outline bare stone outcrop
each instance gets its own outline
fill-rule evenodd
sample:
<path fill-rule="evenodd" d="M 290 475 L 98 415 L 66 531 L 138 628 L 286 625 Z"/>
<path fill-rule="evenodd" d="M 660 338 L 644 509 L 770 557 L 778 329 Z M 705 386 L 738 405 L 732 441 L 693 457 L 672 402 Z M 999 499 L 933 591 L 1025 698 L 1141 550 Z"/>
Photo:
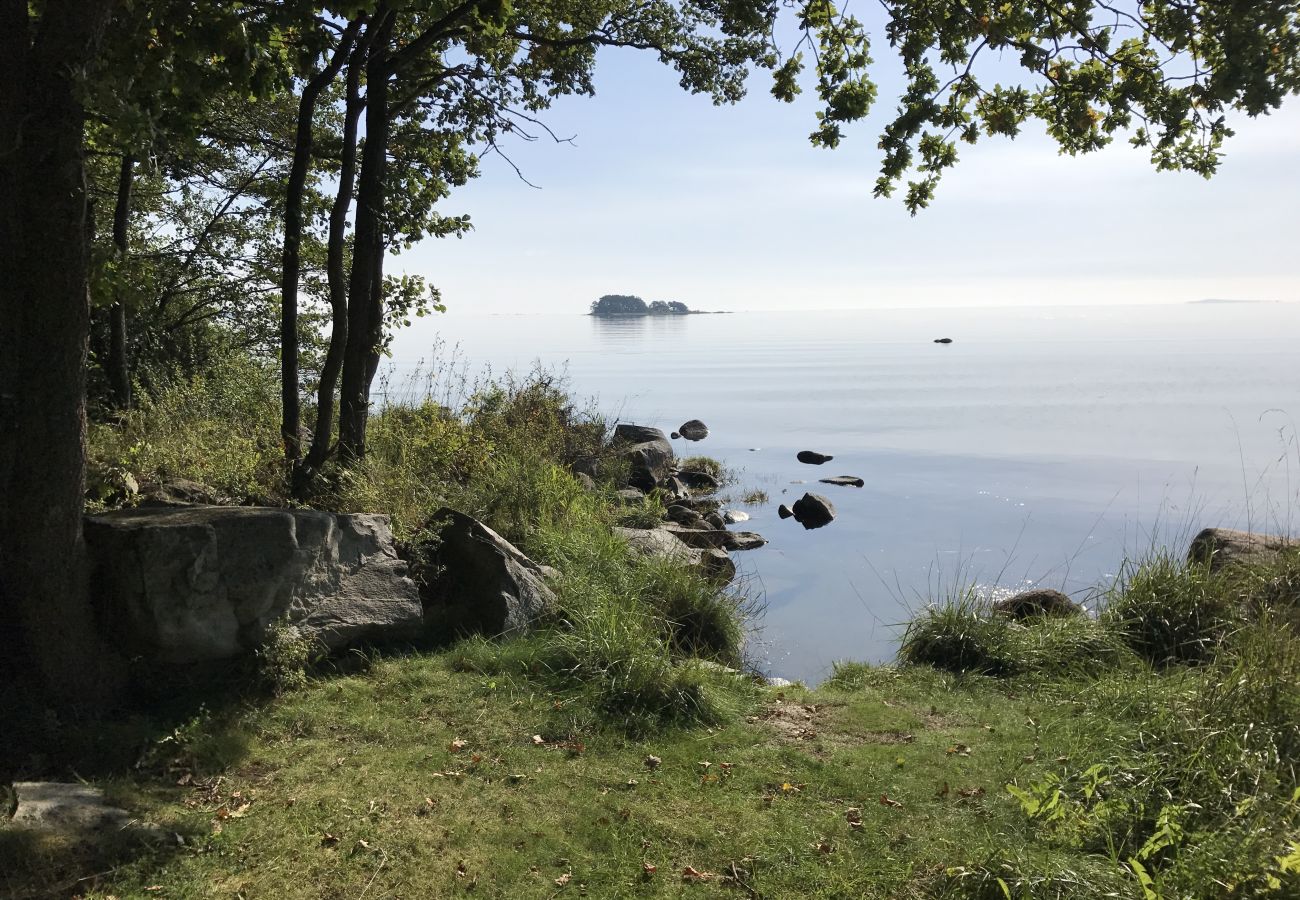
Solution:
<path fill-rule="evenodd" d="M 670 475 L 675 456 L 669 439 L 661 430 L 650 427 L 630 424 L 619 424 L 615 430 L 613 443 L 619 456 L 627 460 L 630 467 L 628 484 L 644 491 L 653 490 L 659 483 Z"/>
<path fill-rule="evenodd" d="M 545 578 L 559 576 L 555 571 L 534 562 L 494 530 L 470 516 L 448 508 L 436 511 L 431 521 L 438 529 L 438 539 L 417 553 L 422 559 L 416 565 L 421 595 L 430 621 L 454 633 L 477 632 L 493 636 L 527 631 L 554 608 L 557 601 Z"/>
<path fill-rule="evenodd" d="M 1229 565 L 1273 560 L 1281 550 L 1300 547 L 1300 542 L 1279 536 L 1221 528 L 1205 528 L 1193 539 L 1188 550 L 1189 563 L 1208 564 L 1211 570 L 1218 570 Z"/>
<path fill-rule="evenodd" d="M 665 528 L 639 529 L 618 527 L 614 529 L 616 534 L 624 539 L 633 551 L 643 556 L 659 557 L 684 566 L 697 568 L 712 580 L 725 584 L 730 583 L 736 573 L 736 566 L 724 550 L 713 548 L 695 548 L 684 543 L 676 533 Z"/>
<path fill-rule="evenodd" d="M 332 650 L 361 642 L 410 638 L 419 634 L 423 618 L 418 592 L 395 548 L 386 515 L 338 515 L 319 511 L 252 507 L 185 506 L 125 509 L 87 517 L 85 532 L 92 568 L 92 588 L 102 628 L 129 651 L 153 661 L 182 664 L 227 659 L 245 655 L 262 644 L 268 626 L 283 619 L 304 637 Z"/>

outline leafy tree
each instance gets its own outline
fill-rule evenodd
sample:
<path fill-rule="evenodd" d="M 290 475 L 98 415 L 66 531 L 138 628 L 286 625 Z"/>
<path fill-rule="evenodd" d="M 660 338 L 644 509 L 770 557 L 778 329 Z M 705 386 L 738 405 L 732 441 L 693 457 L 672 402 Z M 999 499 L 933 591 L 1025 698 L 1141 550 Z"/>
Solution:
<path fill-rule="evenodd" d="M 605 295 L 591 304 L 590 311 L 591 315 L 600 316 L 641 315 L 647 314 L 648 308 L 644 300 L 639 297 L 630 295 Z"/>

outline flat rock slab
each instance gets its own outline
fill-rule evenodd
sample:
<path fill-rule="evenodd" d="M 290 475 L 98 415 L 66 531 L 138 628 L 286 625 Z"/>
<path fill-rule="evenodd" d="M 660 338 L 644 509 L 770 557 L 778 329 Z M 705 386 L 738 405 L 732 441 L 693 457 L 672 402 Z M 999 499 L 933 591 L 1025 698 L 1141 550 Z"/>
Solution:
<path fill-rule="evenodd" d="M 406 639 L 420 634 L 423 618 L 418 590 L 396 550 L 386 515 L 339 515 L 314 510 L 247 507 L 190 506 L 127 509 L 86 517 L 85 530 L 97 611 L 107 633 L 132 651 L 155 661 L 182 664 L 228 659 L 248 654 L 261 645 L 271 624 L 284 620 L 307 639 L 332 650 L 367 641 Z"/>
<path fill-rule="evenodd" d="M 1280 551 L 1290 548 L 1300 548 L 1300 542 L 1284 537 L 1260 533 L 1218 528 L 1205 528 L 1193 539 L 1188 551 L 1188 562 L 1208 565 L 1213 572 L 1230 565 L 1266 562 L 1275 559 Z"/>
<path fill-rule="evenodd" d="M 100 789 L 83 784 L 51 782 L 15 782 L 13 786 L 17 804 L 11 823 L 16 827 L 39 830 L 64 831 L 120 831 L 133 826 L 133 819 L 126 811 L 109 805 Z"/>
<path fill-rule="evenodd" d="M 613 532 L 625 540 L 633 551 L 639 555 L 665 559 L 684 566 L 697 568 L 712 580 L 724 584 L 729 583 L 736 575 L 736 566 L 725 551 L 711 548 L 699 549 L 687 545 L 674 533 L 665 528 L 639 529 L 616 527 Z"/>
<path fill-rule="evenodd" d="M 754 549 L 764 546 L 767 542 L 762 536 L 751 532 L 734 532 L 723 529 L 696 529 L 683 527 L 667 522 L 662 528 L 675 536 L 688 546 L 698 549 L 715 549 L 733 551 L 740 551 Z"/>
<path fill-rule="evenodd" d="M 834 476 L 834 477 L 819 479 L 820 483 L 842 486 L 863 487 L 865 483 L 863 479 L 855 476 Z"/>

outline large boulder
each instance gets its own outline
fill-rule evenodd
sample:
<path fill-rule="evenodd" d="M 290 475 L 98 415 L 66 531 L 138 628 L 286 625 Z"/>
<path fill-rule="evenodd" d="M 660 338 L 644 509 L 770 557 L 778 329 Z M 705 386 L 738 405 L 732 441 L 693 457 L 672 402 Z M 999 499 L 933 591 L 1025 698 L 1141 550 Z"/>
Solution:
<path fill-rule="evenodd" d="M 1044 617 L 1068 617 L 1082 614 L 1084 609 L 1067 595 L 1057 590 L 1040 588 L 1021 592 L 993 604 L 994 611 L 1017 620 L 1031 620 Z"/>
<path fill-rule="evenodd" d="M 794 518 L 806 529 L 814 529 L 822 527 L 833 521 L 836 516 L 835 508 L 829 499 L 822 495 L 811 493 L 806 493 L 793 504 L 792 511 Z"/>
<path fill-rule="evenodd" d="M 679 426 L 678 432 L 681 437 L 689 441 L 699 441 L 705 439 L 709 433 L 708 427 L 701 421 L 697 419 L 692 419 Z"/>
<path fill-rule="evenodd" d="M 418 634 L 423 623 L 419 594 L 395 548 L 386 515 L 337 515 L 320 511 L 246 507 L 187 506 L 125 509 L 87 517 L 85 530 L 97 610 L 105 630 L 131 652 L 159 662 L 183 664 L 239 657 L 262 645 L 269 625 L 284 620 L 303 637 L 331 650 L 362 642 L 409 638 Z"/>
<path fill-rule="evenodd" d="M 613 444 L 616 454 L 627 461 L 629 468 L 628 485 L 648 492 L 654 489 L 659 483 L 671 475 L 674 453 L 670 441 L 662 431 L 651 427 L 620 423 L 615 430 Z"/>
<path fill-rule="evenodd" d="M 1220 528 L 1205 528 L 1193 539 L 1188 551 L 1188 562 L 1196 564 L 1206 564 L 1215 571 L 1229 565 L 1272 561 L 1281 550 L 1300 547 L 1300 542 L 1280 536 Z"/>
<path fill-rule="evenodd" d="M 555 608 L 556 598 L 544 579 L 555 572 L 535 563 L 495 531 L 472 517 L 444 507 L 436 512 L 431 521 L 437 532 L 437 539 L 417 552 L 416 572 L 428 619 L 454 633 L 477 632 L 493 636 L 527 631 Z"/>
<path fill-rule="evenodd" d="M 665 559 L 683 566 L 697 568 L 707 577 L 720 584 L 728 584 L 735 576 L 737 567 L 725 551 L 712 548 L 699 549 L 687 545 L 674 533 L 664 528 L 638 529 L 617 527 L 613 531 L 627 542 L 630 549 L 638 555 Z"/>

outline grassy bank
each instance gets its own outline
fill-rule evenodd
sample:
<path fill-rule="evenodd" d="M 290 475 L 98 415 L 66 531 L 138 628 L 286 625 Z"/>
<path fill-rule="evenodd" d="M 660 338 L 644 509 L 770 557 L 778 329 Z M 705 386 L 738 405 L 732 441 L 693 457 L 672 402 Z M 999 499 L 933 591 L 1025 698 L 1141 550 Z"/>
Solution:
<path fill-rule="evenodd" d="M 1220 573 L 1163 557 L 1126 568 L 1099 616 L 1012 622 L 965 592 L 921 614 L 906 632 L 897 666 L 843 665 L 819 688 L 765 688 L 716 664 L 741 665 L 746 600 L 722 594 L 687 572 L 630 555 L 609 526 L 657 513 L 618 505 L 611 482 L 586 491 L 567 473 L 572 458 L 599 452 L 605 428 L 544 377 L 472 391 L 461 409 L 420 402 L 391 408 L 375 421 L 372 455 L 361 469 L 333 474 L 314 502 L 330 508 L 390 511 L 400 537 L 418 537 L 431 510 L 447 504 L 483 518 L 535 558 L 564 572 L 557 617 L 536 635 L 500 643 L 473 638 L 318 661 L 303 671 L 285 648 L 218 691 L 191 696 L 169 684 L 141 706 L 82 723 L 26 711 L 3 735 L 9 777 L 89 778 L 135 816 L 161 826 L 165 841 L 98 848 L 0 830 L 0 895 L 112 897 L 674 897 L 681 896 L 1054 898 L 1294 897 L 1300 894 L 1300 635 L 1300 558 L 1284 555 Z M 228 385 L 177 385 L 121 424 L 97 430 L 94 456 L 107 501 L 115 478 L 195 477 L 235 499 L 276 499 L 275 428 L 231 428 L 231 422 L 273 422 L 274 386 L 250 373 Z"/>

